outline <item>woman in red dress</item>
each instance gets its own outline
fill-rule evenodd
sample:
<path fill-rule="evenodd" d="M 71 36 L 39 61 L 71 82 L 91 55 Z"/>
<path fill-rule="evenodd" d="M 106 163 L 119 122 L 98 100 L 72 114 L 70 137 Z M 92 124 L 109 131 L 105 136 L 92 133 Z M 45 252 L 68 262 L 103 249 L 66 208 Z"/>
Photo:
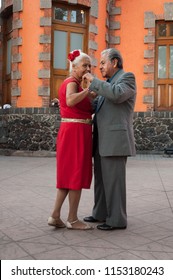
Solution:
<path fill-rule="evenodd" d="M 48 220 L 48 224 L 57 227 L 66 227 L 60 217 L 61 208 L 65 199 L 68 194 L 69 202 L 69 212 L 66 224 L 67 229 L 82 229 L 80 230 L 92 229 L 89 225 L 79 220 L 77 215 L 82 189 L 89 189 L 91 184 L 92 176 L 92 115 L 93 111 L 92 106 L 92 95 L 88 89 L 88 88 L 82 89 L 81 84 L 83 75 L 91 71 L 91 60 L 89 56 L 79 50 L 76 50 L 67 55 L 70 62 L 70 75 L 62 84 L 59 91 L 59 98 L 61 119 L 61 123 L 57 138 L 57 195 L 53 212 L 51 216 Z"/>

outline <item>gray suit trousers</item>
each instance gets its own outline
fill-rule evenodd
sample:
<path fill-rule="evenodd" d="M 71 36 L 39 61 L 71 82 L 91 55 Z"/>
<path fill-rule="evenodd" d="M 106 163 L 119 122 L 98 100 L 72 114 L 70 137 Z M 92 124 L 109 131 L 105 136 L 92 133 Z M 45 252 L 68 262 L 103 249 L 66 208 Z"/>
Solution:
<path fill-rule="evenodd" d="M 127 156 L 116 156 L 100 157 L 98 149 L 95 151 L 94 160 L 94 205 L 92 214 L 94 218 L 103 221 L 105 220 L 108 225 L 115 227 L 123 227 L 127 226 L 126 201 L 126 168 Z"/>

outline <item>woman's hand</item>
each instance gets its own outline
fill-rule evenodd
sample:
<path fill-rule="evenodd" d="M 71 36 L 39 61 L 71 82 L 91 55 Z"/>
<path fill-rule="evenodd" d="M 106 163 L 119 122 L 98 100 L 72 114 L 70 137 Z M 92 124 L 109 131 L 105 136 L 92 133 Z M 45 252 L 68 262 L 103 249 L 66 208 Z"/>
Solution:
<path fill-rule="evenodd" d="M 51 100 L 51 106 L 55 107 L 59 107 L 60 105 L 59 99 L 55 98 Z"/>
<path fill-rule="evenodd" d="M 90 97 L 88 98 L 94 99 L 98 96 L 97 95 L 94 91 L 89 91 L 88 96 Z"/>

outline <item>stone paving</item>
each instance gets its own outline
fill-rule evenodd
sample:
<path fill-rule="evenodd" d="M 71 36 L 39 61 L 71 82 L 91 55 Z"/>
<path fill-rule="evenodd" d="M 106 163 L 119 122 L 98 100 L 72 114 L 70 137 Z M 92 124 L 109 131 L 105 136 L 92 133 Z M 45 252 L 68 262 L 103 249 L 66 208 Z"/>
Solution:
<path fill-rule="evenodd" d="M 173 158 L 162 155 L 150 155 L 138 154 L 137 156 L 128 159 L 127 170 L 127 196 L 128 226 L 126 230 L 119 230 L 107 232 L 95 229 L 90 231 L 77 231 L 65 229 L 55 229 L 47 225 L 47 220 L 53 208 L 56 192 L 55 186 L 56 170 L 56 164 L 55 157 L 5 156 L 0 156 L 0 260 L 7 260 L 104 260 L 173 260 Z M 86 215 L 90 215 L 93 203 L 93 182 L 90 190 L 83 190 L 79 211 L 79 216 L 82 220 Z M 68 206 L 68 201 L 63 205 L 62 214 L 62 219 L 66 221 Z"/>

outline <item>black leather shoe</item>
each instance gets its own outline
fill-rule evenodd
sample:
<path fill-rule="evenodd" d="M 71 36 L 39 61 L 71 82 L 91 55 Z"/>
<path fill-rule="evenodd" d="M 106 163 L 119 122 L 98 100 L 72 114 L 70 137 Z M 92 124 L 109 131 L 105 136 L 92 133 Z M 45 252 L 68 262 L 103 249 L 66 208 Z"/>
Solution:
<path fill-rule="evenodd" d="M 125 227 L 113 227 L 108 225 L 104 223 L 104 224 L 99 225 L 98 224 L 97 229 L 102 230 L 117 230 L 120 229 L 118 230 L 122 229 L 126 229 L 126 225 Z"/>
<path fill-rule="evenodd" d="M 83 220 L 86 222 L 93 223 L 100 222 L 93 217 L 94 216 L 88 216 L 90 217 L 85 217 Z"/>

